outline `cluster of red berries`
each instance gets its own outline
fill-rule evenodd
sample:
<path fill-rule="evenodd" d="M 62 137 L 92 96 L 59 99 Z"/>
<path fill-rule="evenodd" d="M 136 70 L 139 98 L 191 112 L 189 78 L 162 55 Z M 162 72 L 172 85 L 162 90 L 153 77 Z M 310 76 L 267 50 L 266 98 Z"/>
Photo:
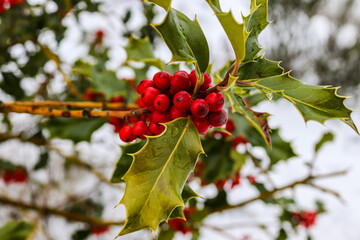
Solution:
<path fill-rule="evenodd" d="M 0 14 L 5 12 L 6 10 L 6 9 L 18 4 L 23 4 L 23 0 L 0 0 Z"/>
<path fill-rule="evenodd" d="M 222 93 L 218 92 L 213 92 L 202 98 L 198 98 L 193 100 L 191 94 L 193 93 L 197 80 L 195 70 L 189 74 L 184 71 L 178 71 L 172 75 L 167 72 L 159 72 L 154 75 L 153 80 L 144 80 L 137 86 L 137 91 L 141 96 L 138 101 L 139 107 L 147 107 L 150 112 L 145 121 L 140 119 L 132 127 L 128 125 L 121 128 L 120 133 L 121 141 L 130 142 L 137 138 L 144 139 L 144 135 L 159 135 L 164 131 L 165 127 L 159 123 L 165 123 L 178 118 L 183 117 L 192 116 L 192 120 L 197 129 L 200 134 L 206 133 L 211 126 L 218 127 L 223 126 L 227 121 L 227 112 L 223 110 L 225 103 Z M 200 91 L 206 91 L 211 85 L 211 78 L 208 74 L 204 74 L 204 83 L 200 86 Z M 149 124 L 145 123 L 148 119 Z"/>
<path fill-rule="evenodd" d="M 191 216 L 196 210 L 196 208 L 194 207 L 186 207 L 188 208 L 184 208 L 183 212 L 185 217 L 187 220 L 185 220 L 177 218 L 169 220 L 169 224 L 170 228 L 176 231 L 178 231 L 184 234 L 185 234 L 189 233 L 193 231 L 191 224 L 187 224 L 187 222 L 191 217 Z"/>
<path fill-rule="evenodd" d="M 18 184 L 22 183 L 26 183 L 28 178 L 26 171 L 23 168 L 19 167 L 14 170 L 6 170 L 1 177 L 5 184 L 17 183 Z"/>
<path fill-rule="evenodd" d="M 305 228 L 309 228 L 315 224 L 317 213 L 316 211 L 306 211 L 304 212 L 293 212 L 292 215 L 292 220 L 295 224 L 296 225 L 301 225 L 307 227 Z"/>

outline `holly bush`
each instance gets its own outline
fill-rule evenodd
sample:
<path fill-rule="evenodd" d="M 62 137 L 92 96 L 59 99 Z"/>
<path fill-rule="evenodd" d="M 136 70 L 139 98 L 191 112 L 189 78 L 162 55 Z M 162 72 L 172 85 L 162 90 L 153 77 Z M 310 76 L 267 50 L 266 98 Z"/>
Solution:
<path fill-rule="evenodd" d="M 106 42 L 109 32 L 102 29 L 91 31 L 79 28 L 87 53 L 70 63 L 59 58 L 61 44 L 66 40 L 68 21 L 80 25 L 83 14 L 104 14 L 106 3 L 83 0 L 44 1 L 36 3 L 19 0 L 1 0 L 0 4 L 1 92 L 2 131 L 0 141 L 4 143 L 16 140 L 15 144 L 30 143 L 36 150 L 37 160 L 31 164 L 20 160 L 14 151 L 7 159 L 0 159 L 0 175 L 2 179 L 0 202 L 16 212 L 15 220 L 21 218 L 25 221 L 10 221 L 0 229 L 1 239 L 25 239 L 31 235 L 51 234 L 51 228 L 46 223 L 55 216 L 64 218 L 68 223 L 79 222 L 76 229 L 67 229 L 59 239 L 64 239 L 65 232 L 71 232 L 71 239 L 85 239 L 92 235 L 105 235 L 112 226 L 122 226 L 117 238 L 147 228 L 156 233 L 148 238 L 173 239 L 176 234 L 190 234 L 192 239 L 198 239 L 205 228 L 219 232 L 223 238 L 234 237 L 220 226 L 209 225 L 206 220 L 217 213 L 236 210 L 256 201 L 262 202 L 265 206 L 277 208 L 277 229 L 272 237 L 276 239 L 286 239 L 289 234 L 296 234 L 299 228 L 309 228 L 315 224 L 317 215 L 325 211 L 323 203 L 316 200 L 314 209 L 302 209 L 293 198 L 283 194 L 284 190 L 304 185 L 336 195 L 330 190 L 314 185 L 316 179 L 345 174 L 341 171 L 320 175 L 313 174 L 313 163 L 309 164 L 309 174 L 305 178 L 283 186 L 277 186 L 272 179 L 272 171 L 279 162 L 291 160 L 297 156 L 290 143 L 282 138 L 279 129 L 271 128 L 268 123 L 271 114 L 252 109 L 264 101 L 287 100 L 298 110 L 306 122 L 312 120 L 323 124 L 328 120 L 340 120 L 358 132 L 351 118 L 352 111 L 344 105 L 345 97 L 337 95 L 337 87 L 308 85 L 294 78 L 280 66 L 280 62 L 267 59 L 259 42 L 260 34 L 270 22 L 267 18 L 268 0 L 251 0 L 249 14 L 242 17 L 242 23 L 235 20 L 232 12 L 224 12 L 218 0 L 206 0 L 210 15 L 215 15 L 224 31 L 217 33 L 226 36 L 236 57 L 217 70 L 212 67 L 207 39 L 198 21 L 171 7 L 171 0 L 148 0 L 142 3 L 143 14 L 149 24 L 145 23 L 135 29 L 130 27 L 134 10 L 123 11 L 119 20 L 125 30 L 119 38 L 126 38 L 127 44 L 123 49 L 127 57 L 115 70 L 108 67 L 114 51 Z M 89 153 L 78 150 L 87 141 L 89 150 L 97 147 L 92 134 L 106 131 L 110 125 L 117 135 L 108 151 L 118 153 L 121 146 L 121 153 L 115 166 L 108 166 L 104 154 L 96 161 L 89 160 Z M 125 207 L 127 215 L 105 220 L 105 210 L 109 203 L 104 195 L 112 190 L 123 196 L 118 204 Z M 251 186 L 258 194 L 254 197 L 231 204 L 227 199 L 233 189 Z M 95 179 L 89 193 L 81 194 L 70 186 L 90 175 Z M 164 42 L 172 54 L 171 60 L 157 58 L 156 49 Z M 329 132 L 322 137 L 314 148 L 314 155 L 335 136 Z M 20 128 L 17 113 L 39 115 L 27 119 Z M 159 12 L 166 13 L 160 24 L 152 24 Z M 132 72 L 133 77 L 119 77 L 118 69 Z M 16 197 L 12 189 L 17 186 L 21 188 L 25 195 Z M 241 168 L 247 164 L 252 164 L 256 170 L 251 173 Z M 266 231 L 269 226 L 259 224 L 254 226 Z M 255 152 L 261 148 L 265 154 L 260 156 Z M 25 213 L 36 212 L 36 217 Z M 55 194 L 59 199 L 50 201 Z M 70 150 L 63 147 L 70 143 Z M 10 212 L 4 219 L 10 220 Z"/>

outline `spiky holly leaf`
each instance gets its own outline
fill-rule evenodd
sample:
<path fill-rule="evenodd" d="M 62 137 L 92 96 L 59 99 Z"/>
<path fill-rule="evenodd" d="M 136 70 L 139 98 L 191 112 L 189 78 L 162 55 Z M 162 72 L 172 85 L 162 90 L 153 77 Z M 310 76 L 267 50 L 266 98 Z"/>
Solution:
<path fill-rule="evenodd" d="M 150 2 L 158 5 L 163 8 L 167 11 L 170 9 L 171 4 L 171 0 L 144 0 L 144 2 Z"/>
<path fill-rule="evenodd" d="M 253 81 L 255 87 L 261 91 L 267 93 L 272 93 L 277 94 L 288 100 L 299 110 L 305 121 L 313 120 L 323 124 L 325 121 L 333 119 L 339 119 L 347 124 L 351 127 L 358 133 L 357 129 L 352 120 L 351 117 L 352 110 L 348 109 L 344 104 L 346 97 L 340 96 L 336 93 L 338 88 L 334 87 L 307 85 L 300 81 L 290 76 L 289 72 L 280 75 L 261 79 Z"/>
<path fill-rule="evenodd" d="M 29 237 L 33 230 L 33 225 L 24 221 L 14 222 L 11 221 L 6 224 L 2 227 L 0 229 L 0 239 L 5 240 L 25 240 Z"/>
<path fill-rule="evenodd" d="M 110 180 L 111 183 L 118 183 L 123 182 L 122 178 L 126 172 L 127 172 L 133 161 L 133 157 L 130 154 L 136 153 L 138 151 L 144 146 L 146 141 L 138 141 L 138 142 L 121 146 L 121 151 L 122 149 L 121 155 L 117 163 L 116 164 L 115 169 L 112 176 Z"/>
<path fill-rule="evenodd" d="M 187 184 L 185 184 L 184 188 L 181 195 L 184 203 L 186 204 L 189 200 L 200 196 Z M 184 208 L 183 206 L 178 206 L 180 207 L 175 208 L 173 212 L 171 213 L 170 218 L 171 219 L 178 218 L 186 220 L 186 219 L 183 212 Z"/>
<path fill-rule="evenodd" d="M 203 164 L 203 169 L 201 177 L 205 182 L 209 183 L 213 183 L 219 180 L 225 180 L 232 177 L 240 170 L 242 166 L 245 162 L 245 155 L 241 154 L 233 154 L 233 152 L 237 152 L 232 148 L 232 142 L 224 139 L 216 139 L 212 137 L 209 137 L 202 141 L 207 156 L 200 157 Z"/>
<path fill-rule="evenodd" d="M 223 93 L 227 96 L 233 113 L 237 113 L 243 115 L 249 122 L 260 134 L 266 143 L 269 148 L 271 148 L 271 139 L 269 131 L 270 131 L 267 120 L 270 115 L 267 113 L 256 112 L 247 107 L 246 104 L 243 99 L 239 96 L 234 94 L 233 89 L 231 89 Z"/>
<path fill-rule="evenodd" d="M 130 36 L 129 39 L 128 45 L 124 48 L 127 54 L 127 57 L 126 62 L 130 61 L 143 62 L 146 64 L 154 66 L 160 69 L 161 70 L 163 70 L 163 66 L 162 62 L 159 58 L 155 58 L 153 51 L 153 48 L 148 37 L 147 37 L 143 39 L 133 37 L 135 36 Z"/>
<path fill-rule="evenodd" d="M 184 205 L 181 194 L 190 173 L 194 168 L 197 159 L 200 153 L 204 153 L 201 144 L 199 135 L 196 128 L 192 122 L 191 118 L 180 118 L 165 124 L 166 128 L 164 132 L 160 135 L 147 137 L 147 143 L 142 149 L 133 155 L 133 162 L 129 170 L 123 177 L 126 183 L 126 187 L 124 195 L 119 204 L 123 204 L 126 208 L 127 216 L 125 224 L 118 236 L 137 231 L 142 229 L 149 228 L 155 231 L 160 223 L 168 220 L 170 215 L 175 208 Z"/>
<path fill-rule="evenodd" d="M 271 61 L 262 56 L 257 58 L 252 62 L 246 63 L 240 66 L 238 73 L 239 75 L 239 79 L 234 89 L 235 94 L 241 88 L 255 87 L 266 95 L 275 94 L 290 101 L 299 111 L 306 121 L 313 120 L 322 123 L 331 119 L 339 119 L 347 124 L 355 130 L 359 135 L 358 131 L 351 118 L 352 110 L 348 109 L 344 104 L 345 97 L 339 96 L 337 93 L 337 88 L 320 86 L 307 85 L 300 81 L 290 76 L 290 73 L 284 73 L 284 69 L 280 66 L 280 62 Z"/>
<path fill-rule="evenodd" d="M 250 11 L 251 11 L 249 15 L 245 17 L 243 17 L 243 21 L 246 27 L 246 29 L 250 34 L 246 41 L 246 52 L 245 57 L 243 61 L 244 62 L 252 61 L 262 49 L 258 41 L 258 36 L 266 27 L 270 23 L 267 19 L 268 5 L 268 0 L 251 0 Z"/>
<path fill-rule="evenodd" d="M 239 63 L 243 60 L 245 56 L 245 46 L 246 40 L 249 36 L 249 32 L 247 31 L 244 23 L 240 24 L 235 20 L 233 16 L 231 11 L 227 13 L 222 12 L 219 2 L 219 0 L 206 0 L 208 4 L 209 4 L 216 15 L 223 28 L 226 33 L 235 53 L 236 59 Z"/>
<path fill-rule="evenodd" d="M 182 61 L 194 63 L 197 69 L 204 73 L 209 65 L 209 50 L 207 41 L 203 32 L 196 18 L 194 21 L 190 20 L 187 16 L 180 12 L 174 9 L 170 8 L 165 18 L 161 24 L 156 25 L 152 24 L 153 27 L 158 31 L 165 42 L 169 48 L 172 54 L 172 58 L 170 62 L 178 61 Z"/>

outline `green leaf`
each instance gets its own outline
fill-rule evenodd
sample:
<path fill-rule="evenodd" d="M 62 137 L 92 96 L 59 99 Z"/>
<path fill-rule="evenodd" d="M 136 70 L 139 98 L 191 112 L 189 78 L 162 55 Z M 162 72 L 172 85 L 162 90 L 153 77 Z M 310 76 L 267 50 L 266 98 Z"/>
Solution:
<path fill-rule="evenodd" d="M 127 54 L 127 60 L 125 61 L 130 61 L 143 62 L 146 64 L 154 66 L 160 69 L 161 70 L 163 70 L 163 66 L 162 62 L 159 58 L 155 58 L 153 51 L 153 48 L 150 42 L 148 37 L 147 37 L 143 39 L 135 38 L 134 36 L 130 36 L 128 45 L 124 48 Z"/>
<path fill-rule="evenodd" d="M 33 230 L 33 225 L 29 223 L 22 221 L 18 221 L 20 222 L 9 222 L 2 227 L 0 229 L 0 239 L 3 240 L 25 240 L 29 237 Z"/>
<path fill-rule="evenodd" d="M 186 183 L 183 190 L 181 195 L 184 203 L 186 204 L 189 200 L 195 198 L 200 196 L 196 193 L 194 191 L 190 186 Z M 182 206 L 178 206 L 180 207 L 175 208 L 171 214 L 170 217 L 170 219 L 176 218 L 180 218 L 186 220 L 186 219 L 183 212 L 184 207 Z"/>
<path fill-rule="evenodd" d="M 317 86 L 307 85 L 300 81 L 290 76 L 288 72 L 281 75 L 254 80 L 254 84 L 253 86 L 265 93 L 272 93 L 277 94 L 290 101 L 299 110 L 305 121 L 313 120 L 323 124 L 326 121 L 332 119 L 339 119 L 353 128 L 358 133 L 356 126 L 352 123 L 351 116 L 352 110 L 348 109 L 344 104 L 345 97 L 340 96 L 336 93 L 338 88 L 332 87 Z"/>
<path fill-rule="evenodd" d="M 136 153 L 138 151 L 144 146 L 146 141 L 138 141 L 138 142 L 121 146 L 122 153 L 120 158 L 116 164 L 115 169 L 111 178 L 110 182 L 112 183 L 116 183 L 123 182 L 122 178 L 128 170 L 131 165 L 133 161 L 133 157 L 130 154 Z"/>
<path fill-rule="evenodd" d="M 300 81 L 290 76 L 290 73 L 284 73 L 284 69 L 279 65 L 279 62 L 271 61 L 262 56 L 257 58 L 252 62 L 246 63 L 241 65 L 238 72 L 239 76 L 239 80 L 233 91 L 236 92 L 243 87 L 255 87 L 267 96 L 274 94 L 286 99 L 290 101 L 299 111 L 306 121 L 313 120 L 322 123 L 330 119 L 339 119 L 350 126 L 359 134 L 359 133 L 351 118 L 352 110 L 348 109 L 344 104 L 345 97 L 340 96 L 336 93 L 338 88 L 330 87 L 307 85 Z"/>
<path fill-rule="evenodd" d="M 47 150 L 46 152 L 42 153 L 39 157 L 39 159 L 37 163 L 35 165 L 33 169 L 35 171 L 45 168 L 47 166 L 49 159 L 49 154 Z"/>
<path fill-rule="evenodd" d="M 205 204 L 204 204 L 206 209 L 210 211 L 223 207 L 224 207 L 229 205 L 227 199 L 227 193 L 224 189 L 220 189 L 222 190 L 219 190 L 217 195 L 213 198 L 209 199 L 206 199 Z"/>
<path fill-rule="evenodd" d="M 12 171 L 16 169 L 18 167 L 12 163 L 11 162 L 0 159 L 0 169 L 7 171 Z"/>
<path fill-rule="evenodd" d="M 125 89 L 126 87 L 126 81 L 125 81 L 118 79 L 115 72 L 108 70 L 100 70 L 93 66 L 90 66 L 91 79 L 92 83 L 92 88 L 94 91 L 98 91 L 104 93 L 107 99 L 109 99 L 115 95 L 124 94 Z"/>
<path fill-rule="evenodd" d="M 233 93 L 233 89 L 231 89 L 223 93 L 227 96 L 227 97 L 229 101 L 232 108 L 232 113 L 237 113 L 243 115 L 258 132 L 262 137 L 266 143 L 269 148 L 271 148 L 271 139 L 269 131 L 270 130 L 267 121 L 267 119 L 270 115 L 268 113 L 264 113 L 256 112 L 252 110 L 247 107 L 245 102 L 244 101 L 240 96 L 236 95 Z"/>
<path fill-rule="evenodd" d="M 1 72 L 3 79 L 1 83 L 0 81 L 0 88 L 5 92 L 15 97 L 16 100 L 23 99 L 25 96 L 25 94 L 23 90 L 20 85 L 21 79 L 22 78 L 19 78 L 12 73 L 10 72 Z"/>
<path fill-rule="evenodd" d="M 194 63 L 197 69 L 199 69 L 203 73 L 205 72 L 208 66 L 209 62 L 209 50 L 207 41 L 203 32 L 196 18 L 194 21 L 190 20 L 187 16 L 180 12 L 174 9 L 170 9 L 162 23 L 157 25 L 152 25 L 160 34 L 163 39 L 169 48 L 172 54 L 172 58 L 170 62 L 178 61 L 182 61 Z"/>
<path fill-rule="evenodd" d="M 286 232 L 283 228 L 281 228 L 276 239 L 277 240 L 287 240 L 288 238 L 288 236 Z"/>
<path fill-rule="evenodd" d="M 80 229 L 82 230 L 78 230 L 73 233 L 71 237 L 72 240 L 85 240 L 91 235 L 91 231 L 88 229 Z"/>
<path fill-rule="evenodd" d="M 218 180 L 225 180 L 229 178 L 234 176 L 241 168 L 245 161 L 245 155 L 241 154 L 233 155 L 234 150 L 232 149 L 232 145 L 231 141 L 227 141 L 224 139 L 217 139 L 209 137 L 202 141 L 204 149 L 208 156 L 202 156 L 201 158 L 204 166 L 203 173 L 201 177 L 205 182 L 209 183 L 213 183 Z"/>
<path fill-rule="evenodd" d="M 171 4 L 171 0 L 144 0 L 144 2 L 150 2 L 158 5 L 163 8 L 167 11 L 169 11 Z"/>
<path fill-rule="evenodd" d="M 175 231 L 168 227 L 167 229 L 161 229 L 160 233 L 159 234 L 156 239 L 157 240 L 171 240 L 173 239 L 175 235 Z"/>
<path fill-rule="evenodd" d="M 315 146 L 315 152 L 318 152 L 325 143 L 333 141 L 334 137 L 333 133 L 329 132 L 326 132 Z"/>
<path fill-rule="evenodd" d="M 119 204 L 123 204 L 126 207 L 127 215 L 125 224 L 118 236 L 137 231 L 142 229 L 149 228 L 155 231 L 162 221 L 167 221 L 172 211 L 177 207 L 184 205 L 181 194 L 190 173 L 194 168 L 199 154 L 203 153 L 199 135 L 196 128 L 190 118 L 180 118 L 165 124 L 166 128 L 164 132 L 160 135 L 147 137 L 147 143 L 141 150 L 133 155 L 133 162 L 130 168 L 123 178 L 126 182 L 125 194 Z"/>
<path fill-rule="evenodd" d="M 258 41 L 258 37 L 260 33 L 264 30 L 269 23 L 267 19 L 268 5 L 268 0 L 251 0 L 251 11 L 249 15 L 245 17 L 243 17 L 243 21 L 246 27 L 246 30 L 251 33 L 246 40 L 246 55 L 243 61 L 244 62 L 252 61 L 262 49 Z"/>
<path fill-rule="evenodd" d="M 90 141 L 91 136 L 93 132 L 102 126 L 108 120 L 99 118 L 100 119 L 82 119 L 60 118 L 53 118 L 48 120 L 48 121 L 44 123 L 44 128 L 48 129 L 50 133 L 51 138 L 57 138 L 70 139 L 76 143 L 82 141 Z"/>
<path fill-rule="evenodd" d="M 244 23 L 240 24 L 235 20 L 233 16 L 231 11 L 227 13 L 222 12 L 220 7 L 219 0 L 206 0 L 213 10 L 226 33 L 235 53 L 237 62 L 241 62 L 245 56 L 245 44 L 250 33 L 247 31 Z"/>

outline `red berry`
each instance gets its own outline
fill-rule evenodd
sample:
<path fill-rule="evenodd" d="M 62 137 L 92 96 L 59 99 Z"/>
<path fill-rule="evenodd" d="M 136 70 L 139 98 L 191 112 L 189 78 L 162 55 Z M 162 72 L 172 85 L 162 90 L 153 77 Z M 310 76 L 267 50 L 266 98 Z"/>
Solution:
<path fill-rule="evenodd" d="M 153 87 L 149 87 L 145 89 L 141 96 L 142 96 L 142 102 L 147 106 L 152 106 L 154 101 L 155 97 L 160 94 L 160 91 L 157 89 Z"/>
<path fill-rule="evenodd" d="M 130 142 L 134 140 L 135 138 L 132 131 L 132 127 L 128 126 L 123 126 L 125 127 L 122 127 L 119 133 L 120 139 L 125 142 Z"/>
<path fill-rule="evenodd" d="M 226 183 L 226 180 L 219 180 L 215 182 L 216 187 L 219 189 L 223 189 Z"/>
<path fill-rule="evenodd" d="M 307 228 L 309 228 L 314 225 L 316 220 L 317 212 L 313 211 L 307 211 L 303 213 L 302 218 L 303 223 L 304 221 L 303 225 Z"/>
<path fill-rule="evenodd" d="M 134 124 L 132 129 L 133 135 L 134 135 L 138 138 L 143 139 L 145 139 L 144 135 L 148 135 L 148 127 L 146 123 L 142 121 L 140 121 Z"/>
<path fill-rule="evenodd" d="M 13 183 L 13 181 L 15 177 L 15 172 L 13 171 L 6 171 L 2 176 L 2 178 L 5 184 L 10 184 L 12 181 Z"/>
<path fill-rule="evenodd" d="M 114 132 L 119 132 L 123 125 L 121 119 L 117 118 L 110 118 L 109 121 L 110 124 L 113 125 L 114 129 Z"/>
<path fill-rule="evenodd" d="M 137 88 L 137 92 L 140 94 L 142 94 L 146 88 L 153 87 L 155 87 L 155 83 L 153 81 L 146 79 L 144 80 L 142 80 L 139 84 Z"/>
<path fill-rule="evenodd" d="M 190 76 L 184 71 L 178 71 L 172 76 L 171 81 L 171 89 L 172 89 L 174 93 L 176 93 L 180 91 L 185 91 L 189 89 L 191 85 Z"/>
<path fill-rule="evenodd" d="M 106 33 L 102 30 L 100 29 L 96 31 L 96 37 L 99 38 L 103 38 L 105 34 Z"/>
<path fill-rule="evenodd" d="M 90 88 L 87 88 L 84 96 L 85 99 L 90 101 L 94 100 L 95 96 L 94 94 Z"/>
<path fill-rule="evenodd" d="M 156 123 L 163 123 L 171 121 L 170 116 L 168 112 L 164 112 L 154 111 L 152 114 L 152 121 Z"/>
<path fill-rule="evenodd" d="M 149 127 L 149 131 L 154 135 L 158 135 L 162 133 L 165 129 L 165 126 L 162 125 L 158 123 L 152 122 L 150 122 Z"/>
<path fill-rule="evenodd" d="M 156 96 L 154 100 L 154 108 L 158 111 L 162 112 L 166 111 L 169 107 L 170 106 L 170 102 L 169 97 L 164 94 L 160 94 Z"/>
<path fill-rule="evenodd" d="M 179 91 L 181 92 L 176 93 L 173 99 L 173 103 L 174 105 L 179 111 L 186 112 L 188 111 L 190 107 L 192 102 L 192 98 L 190 94 L 188 92 L 184 91 Z"/>
<path fill-rule="evenodd" d="M 212 80 L 211 82 L 211 78 L 206 72 L 204 75 L 204 81 L 200 88 L 200 91 L 204 91 L 208 89 L 210 87 Z M 193 70 L 193 72 L 192 70 L 190 74 L 191 84 L 191 89 L 193 90 L 195 88 L 198 78 L 197 78 L 195 70 Z"/>
<path fill-rule="evenodd" d="M 201 99 L 197 99 L 193 101 L 190 108 L 192 115 L 199 118 L 202 118 L 207 116 L 209 112 L 209 106 L 207 102 L 205 100 Z"/>
<path fill-rule="evenodd" d="M 232 148 L 235 149 L 236 149 L 236 147 L 240 144 L 244 144 L 244 145 L 250 142 L 243 136 L 238 136 L 232 139 Z"/>
<path fill-rule="evenodd" d="M 154 75 L 153 80 L 155 83 L 156 87 L 162 90 L 166 90 L 170 88 L 171 74 L 170 74 L 167 72 L 159 72 Z"/>
<path fill-rule="evenodd" d="M 142 101 L 141 97 L 137 99 L 136 102 L 139 106 L 141 108 L 146 107 L 144 103 Z"/>
<path fill-rule="evenodd" d="M 91 228 L 91 233 L 98 236 L 101 235 L 102 235 L 109 231 L 110 227 L 108 226 L 94 226 L 92 227 Z"/>
<path fill-rule="evenodd" d="M 212 81 L 210 76 L 206 73 L 204 75 L 204 81 L 200 88 L 200 91 L 204 91 L 208 89 L 211 85 L 211 83 Z"/>
<path fill-rule="evenodd" d="M 222 93 L 218 92 L 213 92 L 206 96 L 205 100 L 207 101 L 209 105 L 210 111 L 215 112 L 219 111 L 224 107 L 225 103 L 225 101 Z"/>
<path fill-rule="evenodd" d="M 25 183 L 27 180 L 27 175 L 24 169 L 20 168 L 17 168 L 14 175 L 14 182 L 19 183 Z"/>
<path fill-rule="evenodd" d="M 208 119 L 211 125 L 215 127 L 220 127 L 224 125 L 227 122 L 228 118 L 226 111 L 222 110 L 215 112 L 211 112 L 208 117 Z"/>
<path fill-rule="evenodd" d="M 241 177 L 240 172 L 237 172 L 234 178 L 233 179 L 233 180 L 231 188 L 233 188 L 238 185 L 240 184 Z"/>
<path fill-rule="evenodd" d="M 247 177 L 250 183 L 251 185 L 252 183 L 252 185 L 256 183 L 256 178 L 252 175 L 251 175 Z"/>
<path fill-rule="evenodd" d="M 110 101 L 112 103 L 121 103 L 125 101 L 125 98 L 122 96 L 114 96 L 116 97 L 112 97 Z"/>
<path fill-rule="evenodd" d="M 226 121 L 225 130 L 226 130 L 231 133 L 232 133 L 236 130 L 236 126 L 232 119 L 228 119 L 227 123 Z"/>
<path fill-rule="evenodd" d="M 193 117 L 192 120 L 197 129 L 200 135 L 201 134 L 206 133 L 209 129 L 210 128 L 210 124 L 206 118 L 201 118 Z"/>
<path fill-rule="evenodd" d="M 183 112 L 179 110 L 176 106 L 172 106 L 170 110 L 170 116 L 171 120 L 172 120 L 182 117 L 186 117 L 188 116 L 188 112 Z"/>

